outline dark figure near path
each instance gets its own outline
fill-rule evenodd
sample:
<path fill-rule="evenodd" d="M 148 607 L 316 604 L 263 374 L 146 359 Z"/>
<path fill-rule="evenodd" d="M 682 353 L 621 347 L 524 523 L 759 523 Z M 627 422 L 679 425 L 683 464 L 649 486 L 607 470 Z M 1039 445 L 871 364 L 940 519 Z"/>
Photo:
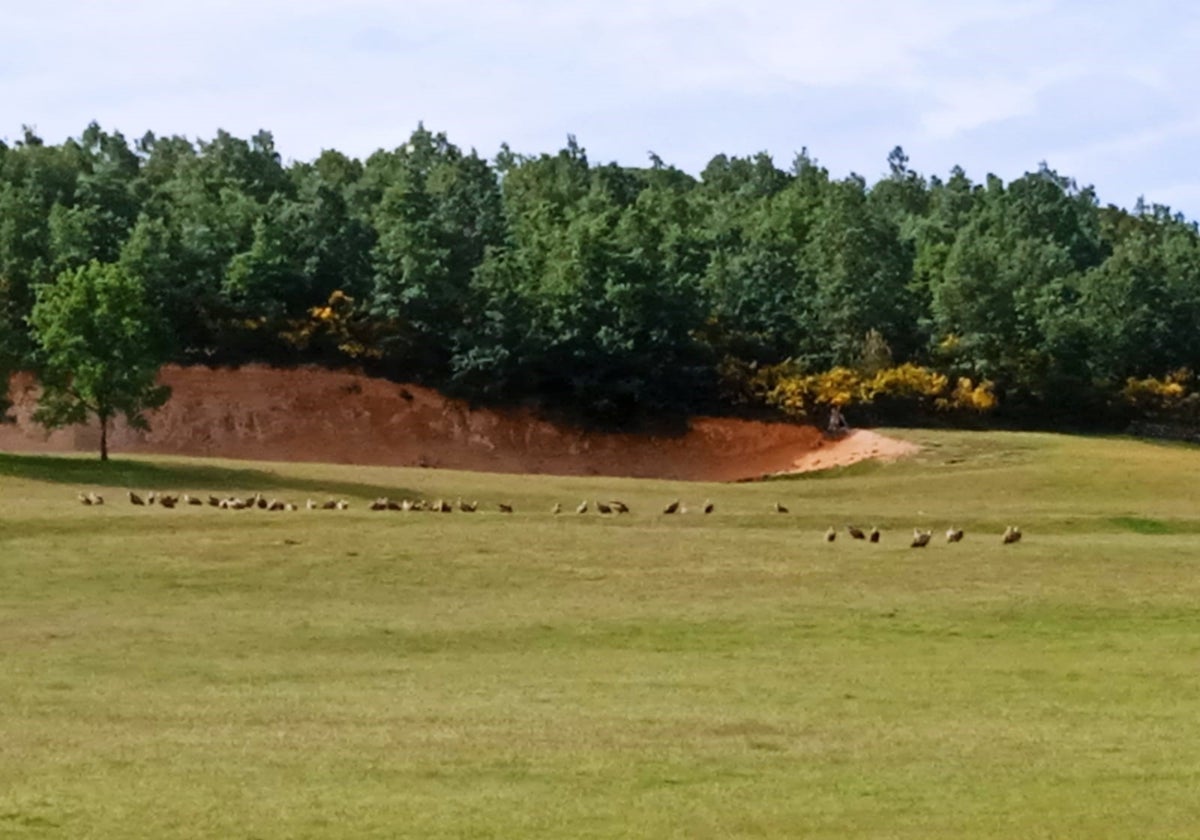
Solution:
<path fill-rule="evenodd" d="M 828 424 L 828 433 L 831 435 L 843 435 L 850 429 L 839 406 L 835 406 L 831 407 Z"/>

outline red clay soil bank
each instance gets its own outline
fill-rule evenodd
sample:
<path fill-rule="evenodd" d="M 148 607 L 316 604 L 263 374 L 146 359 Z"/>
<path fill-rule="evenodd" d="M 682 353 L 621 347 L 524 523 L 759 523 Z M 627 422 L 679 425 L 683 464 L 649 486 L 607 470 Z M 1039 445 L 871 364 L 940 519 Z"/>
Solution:
<path fill-rule="evenodd" d="M 753 478 L 780 472 L 823 469 L 869 458 L 896 458 L 913 451 L 913 445 L 861 430 L 837 441 L 828 441 L 813 427 L 713 418 L 696 418 L 687 433 L 678 437 L 589 433 L 539 420 L 531 412 L 477 410 L 425 388 L 318 368 L 280 369 L 251 365 L 236 369 L 164 367 L 160 380 L 173 388 L 173 397 L 162 409 L 149 415 L 150 431 L 140 432 L 119 424 L 109 436 L 112 453 L 148 453 L 272 460 L 430 467 L 498 472 L 620 476 L 725 481 Z M 98 451 L 98 429 L 81 426 L 47 433 L 31 421 L 37 387 L 32 377 L 19 373 L 10 384 L 15 425 L 0 425 L 0 450 L 20 452 Z"/>

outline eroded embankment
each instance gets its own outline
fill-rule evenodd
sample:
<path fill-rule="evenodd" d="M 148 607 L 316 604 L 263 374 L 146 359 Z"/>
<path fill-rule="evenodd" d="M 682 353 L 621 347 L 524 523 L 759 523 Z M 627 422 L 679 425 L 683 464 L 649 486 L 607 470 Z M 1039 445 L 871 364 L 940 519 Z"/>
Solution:
<path fill-rule="evenodd" d="M 830 442 L 813 427 L 718 418 L 695 418 L 686 434 L 675 436 L 591 433 L 547 422 L 526 411 L 477 410 L 429 389 L 320 368 L 279 369 L 252 364 L 238 369 L 167 366 L 160 379 L 174 390 L 169 403 L 149 416 L 150 430 L 144 433 L 119 423 L 109 437 L 112 452 L 446 468 L 497 472 L 619 476 L 728 481 L 796 470 L 823 469 L 873 457 L 894 459 L 910 452 L 913 445 L 864 431 Z M 37 385 L 31 376 L 19 374 L 10 383 L 16 424 L 0 426 L 0 450 L 30 452 L 88 451 L 98 449 L 99 432 L 95 426 L 81 426 L 47 433 L 32 421 Z"/>

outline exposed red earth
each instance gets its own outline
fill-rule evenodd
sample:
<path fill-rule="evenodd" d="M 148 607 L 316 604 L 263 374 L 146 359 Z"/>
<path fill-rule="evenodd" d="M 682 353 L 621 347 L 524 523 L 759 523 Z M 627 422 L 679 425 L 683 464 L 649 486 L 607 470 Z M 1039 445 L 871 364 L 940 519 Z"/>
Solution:
<path fill-rule="evenodd" d="M 826 469 L 871 458 L 895 459 L 916 451 L 914 445 L 860 429 L 832 441 L 814 427 L 720 418 L 695 418 L 686 434 L 671 436 L 587 432 L 542 420 L 529 411 L 476 409 L 426 388 L 319 368 L 278 369 L 256 364 L 234 369 L 167 366 L 160 377 L 174 392 L 166 406 L 148 415 L 150 430 L 144 433 L 119 423 L 110 433 L 110 451 L 249 459 L 430 467 L 494 472 L 617 476 L 719 481 L 746 480 L 777 473 Z M 0 450 L 14 452 L 98 451 L 99 433 L 97 426 L 78 426 L 48 433 L 32 421 L 38 387 L 31 375 L 17 374 L 9 385 L 16 423 L 0 425 Z"/>

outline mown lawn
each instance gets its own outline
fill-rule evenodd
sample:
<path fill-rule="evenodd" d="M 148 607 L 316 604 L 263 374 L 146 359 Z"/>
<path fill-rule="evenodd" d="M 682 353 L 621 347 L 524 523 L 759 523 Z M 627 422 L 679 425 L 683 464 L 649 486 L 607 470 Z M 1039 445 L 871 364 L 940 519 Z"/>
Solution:
<path fill-rule="evenodd" d="M 925 446 L 915 459 L 759 484 L 717 485 L 161 459 L 115 461 L 0 455 L 0 837 L 139 838 L 474 837 L 1155 838 L 1196 836 L 1200 805 L 1200 449 L 1125 441 L 1030 434 L 902 432 Z M 279 513 L 130 507 L 124 488 L 351 499 L 352 510 Z M 480 499 L 479 514 L 371 513 L 364 503 L 379 495 Z M 634 507 L 629 517 L 550 515 L 550 505 L 617 497 Z M 943 531 L 951 524 L 967 529 L 963 544 L 907 548 L 913 525 Z M 821 539 L 826 526 L 882 527 L 882 544 Z M 694 509 L 711 497 L 716 513 L 663 517 L 656 511 L 677 496 Z M 79 490 L 102 491 L 109 504 L 91 509 L 74 501 Z M 1024 541 L 1004 547 L 998 537 L 1007 523 L 1022 526 Z M 516 505 L 516 515 L 494 513 L 498 500 Z"/>

